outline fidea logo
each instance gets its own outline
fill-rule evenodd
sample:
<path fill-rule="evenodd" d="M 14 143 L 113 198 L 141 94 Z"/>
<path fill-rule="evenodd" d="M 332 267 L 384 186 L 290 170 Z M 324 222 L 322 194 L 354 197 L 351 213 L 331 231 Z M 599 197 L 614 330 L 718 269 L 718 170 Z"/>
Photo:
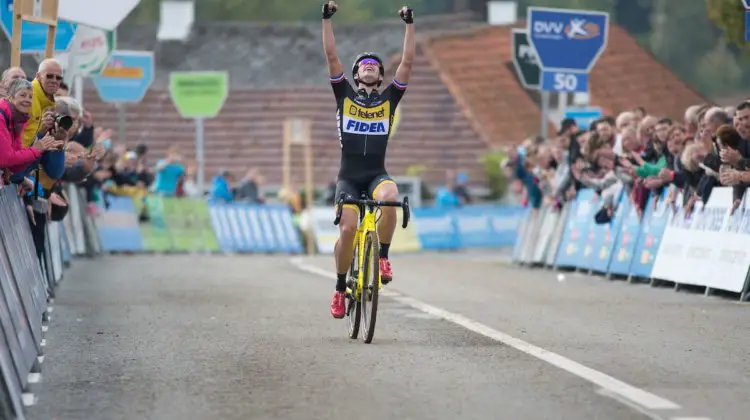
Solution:
<path fill-rule="evenodd" d="M 344 131 L 348 133 L 367 134 L 371 134 L 382 135 L 387 133 L 386 127 L 385 123 L 381 121 L 371 122 L 365 122 L 352 119 L 348 119 Z"/>

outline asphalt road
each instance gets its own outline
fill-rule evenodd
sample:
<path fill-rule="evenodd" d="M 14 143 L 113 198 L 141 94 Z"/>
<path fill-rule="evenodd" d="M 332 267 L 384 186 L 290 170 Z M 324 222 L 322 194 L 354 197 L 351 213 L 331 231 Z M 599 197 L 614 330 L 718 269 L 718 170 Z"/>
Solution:
<path fill-rule="evenodd" d="M 331 319 L 327 308 L 335 280 L 321 276 L 332 269 L 330 256 L 291 262 L 288 257 L 147 256 L 106 258 L 94 261 L 77 261 L 59 289 L 47 341 L 42 383 L 28 417 L 33 420 L 168 419 L 427 419 L 431 420 L 480 419 L 746 419 L 750 410 L 748 307 L 731 301 L 570 274 L 560 282 L 552 272 L 514 269 L 491 258 L 431 254 L 393 257 L 395 279 L 381 303 L 375 341 L 371 346 L 346 338 L 346 321 Z"/>

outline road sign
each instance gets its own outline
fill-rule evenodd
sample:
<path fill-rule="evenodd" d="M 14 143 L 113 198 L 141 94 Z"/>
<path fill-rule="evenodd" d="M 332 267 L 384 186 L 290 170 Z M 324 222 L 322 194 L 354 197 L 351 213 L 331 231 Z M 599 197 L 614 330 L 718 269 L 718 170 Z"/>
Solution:
<path fill-rule="evenodd" d="M 588 83 L 589 77 L 587 73 L 579 73 L 552 71 L 543 71 L 541 75 L 541 84 L 543 90 L 561 92 L 587 92 L 588 88 Z"/>
<path fill-rule="evenodd" d="M 541 81 L 542 91 L 586 92 L 588 88 L 588 78 L 583 76 L 589 73 L 607 46 L 609 14 L 604 12 L 579 10 L 556 9 L 536 7 L 529 7 L 527 12 L 529 41 L 535 50 L 542 70 Z"/>
<path fill-rule="evenodd" d="M 540 69 L 537 57 L 536 52 L 529 42 L 527 30 L 523 28 L 512 28 L 512 59 L 518 78 L 526 89 L 539 89 L 540 81 Z"/>
<path fill-rule="evenodd" d="M 69 52 L 57 53 L 56 57 L 61 63 L 65 70 L 66 76 L 80 75 L 84 76 L 99 75 L 109 60 L 116 46 L 116 33 L 113 31 L 108 31 L 84 25 L 79 25 L 76 32 Z"/>
<path fill-rule="evenodd" d="M 154 79 L 155 67 L 153 52 L 145 51 L 116 51 L 112 53 L 109 61 L 99 76 L 91 77 L 101 99 L 106 102 L 121 103 L 136 103 L 142 100 Z"/>
<path fill-rule="evenodd" d="M 175 106 L 183 118 L 214 118 L 220 111 L 228 95 L 229 76 L 227 72 L 171 72 L 170 77 L 169 93 Z"/>
<path fill-rule="evenodd" d="M 603 115 L 602 109 L 597 107 L 585 107 L 583 108 L 570 108 L 566 110 L 564 118 L 571 118 L 575 120 L 577 125 L 583 129 L 587 129 L 590 125 L 592 123 L 602 117 Z"/>
<path fill-rule="evenodd" d="M 745 13 L 745 41 L 750 42 L 750 10 L 746 10 Z"/>
<path fill-rule="evenodd" d="M 35 23 L 24 21 L 22 24 L 21 53 L 44 53 L 46 49 L 48 26 L 40 23 Z M 67 51 L 70 46 L 76 30 L 77 25 L 68 21 L 63 20 L 59 20 L 56 31 L 55 44 L 55 51 Z M 14 0 L 0 0 L 0 24 L 8 39 L 10 41 L 13 35 L 13 6 Z"/>

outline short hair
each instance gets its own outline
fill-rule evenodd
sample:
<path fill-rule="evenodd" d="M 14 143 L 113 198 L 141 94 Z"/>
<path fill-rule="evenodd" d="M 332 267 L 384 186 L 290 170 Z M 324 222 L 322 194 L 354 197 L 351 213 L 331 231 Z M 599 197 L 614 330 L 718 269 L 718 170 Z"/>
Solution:
<path fill-rule="evenodd" d="M 68 91 L 70 90 L 68 85 L 63 81 L 61 81 L 59 85 L 59 89 L 63 89 Z"/>
<path fill-rule="evenodd" d="M 62 115 L 66 115 L 70 116 L 74 114 L 81 116 L 83 112 L 83 108 L 77 100 L 71 97 L 67 96 L 55 98 L 56 112 Z"/>
<path fill-rule="evenodd" d="M 747 110 L 745 109 L 750 109 L 750 100 L 746 100 L 741 103 L 736 107 L 736 111 Z"/>
<path fill-rule="evenodd" d="M 38 73 L 44 73 L 49 66 L 51 65 L 55 65 L 61 69 L 62 71 L 63 67 L 60 62 L 56 59 L 52 58 L 48 58 L 41 61 L 38 68 Z"/>
<path fill-rule="evenodd" d="M 659 119 L 657 124 L 665 124 L 671 126 L 673 125 L 673 121 L 669 118 L 668 117 L 664 117 Z"/>
<path fill-rule="evenodd" d="M 730 125 L 726 124 L 720 127 L 716 132 L 716 138 L 720 141 L 722 145 L 737 150 L 739 146 L 742 141 L 742 136 L 738 133 L 736 129 Z"/>
<path fill-rule="evenodd" d="M 698 122 L 698 114 L 700 110 L 702 107 L 702 105 L 693 105 L 689 107 L 685 110 L 684 118 L 688 124 L 697 124 Z"/>
<path fill-rule="evenodd" d="M 32 89 L 32 83 L 24 79 L 20 78 L 12 81 L 9 85 L 7 89 L 7 97 L 13 97 L 19 92 L 23 90 L 27 90 Z"/>
<path fill-rule="evenodd" d="M 21 67 L 10 67 L 2 72 L 2 74 L 0 77 L 2 80 L 6 79 L 6 78 L 10 72 L 15 70 L 19 70 L 25 74 L 25 73 Z"/>
<path fill-rule="evenodd" d="M 721 108 L 713 108 L 706 114 L 711 122 L 718 122 L 722 124 L 728 123 L 731 119 L 729 115 Z"/>
<path fill-rule="evenodd" d="M 639 112 L 643 114 L 644 116 L 647 115 L 646 109 L 642 106 L 638 106 L 633 109 L 634 112 Z"/>
<path fill-rule="evenodd" d="M 635 119 L 635 114 L 631 111 L 625 111 L 620 113 L 616 119 L 616 121 L 615 126 L 619 128 L 620 127 L 624 124 L 626 120 L 631 120 L 631 122 L 634 117 Z"/>

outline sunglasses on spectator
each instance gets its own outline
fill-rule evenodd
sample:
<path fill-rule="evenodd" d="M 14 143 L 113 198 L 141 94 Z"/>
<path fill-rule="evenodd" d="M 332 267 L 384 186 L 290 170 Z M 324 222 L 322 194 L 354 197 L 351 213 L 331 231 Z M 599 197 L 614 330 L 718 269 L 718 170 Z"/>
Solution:
<path fill-rule="evenodd" d="M 60 75 L 50 74 L 46 74 L 46 79 L 51 80 L 63 81 L 63 77 Z"/>
<path fill-rule="evenodd" d="M 379 66 L 380 64 L 377 60 L 368 58 L 361 60 L 359 63 L 360 66 L 365 65 L 370 65 Z"/>

